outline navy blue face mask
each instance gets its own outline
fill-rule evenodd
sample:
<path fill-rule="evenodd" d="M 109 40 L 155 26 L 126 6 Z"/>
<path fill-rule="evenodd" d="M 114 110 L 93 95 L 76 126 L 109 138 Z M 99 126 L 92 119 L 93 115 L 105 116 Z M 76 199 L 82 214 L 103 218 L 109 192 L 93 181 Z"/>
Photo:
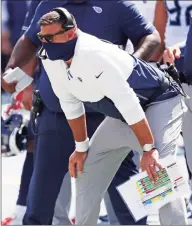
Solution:
<path fill-rule="evenodd" d="M 77 36 L 76 38 L 68 42 L 64 43 L 53 43 L 43 42 L 42 45 L 44 49 L 45 49 L 48 56 L 50 60 L 62 60 L 67 61 L 73 57 L 74 56 L 75 48 L 77 40 Z"/>

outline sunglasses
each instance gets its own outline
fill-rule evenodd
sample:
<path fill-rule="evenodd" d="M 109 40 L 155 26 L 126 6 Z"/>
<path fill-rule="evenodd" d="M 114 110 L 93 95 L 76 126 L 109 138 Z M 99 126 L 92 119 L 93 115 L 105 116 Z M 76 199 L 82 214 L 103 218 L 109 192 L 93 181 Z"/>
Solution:
<path fill-rule="evenodd" d="M 40 32 L 38 33 L 37 34 L 38 37 L 41 42 L 43 41 L 43 39 L 50 43 L 54 42 L 53 41 L 54 36 L 56 36 L 60 34 L 64 34 L 62 33 L 66 32 L 66 30 L 62 30 L 54 34 L 51 34 L 41 35 Z"/>

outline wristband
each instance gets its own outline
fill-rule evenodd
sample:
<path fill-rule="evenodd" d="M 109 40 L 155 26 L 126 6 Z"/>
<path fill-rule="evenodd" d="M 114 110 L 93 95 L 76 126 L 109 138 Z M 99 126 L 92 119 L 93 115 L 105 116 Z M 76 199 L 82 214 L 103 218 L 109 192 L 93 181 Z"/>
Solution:
<path fill-rule="evenodd" d="M 146 144 L 143 146 L 143 150 L 144 152 L 148 152 L 154 149 L 155 149 L 155 145 L 153 144 Z"/>
<path fill-rule="evenodd" d="M 89 147 L 89 139 L 88 136 L 86 140 L 81 142 L 76 142 L 75 140 L 76 150 L 78 152 L 84 152 L 88 151 Z"/>
<path fill-rule="evenodd" d="M 15 81 L 16 82 L 17 82 L 15 89 L 16 89 L 16 92 L 20 92 L 21 91 L 31 84 L 33 80 L 34 79 L 29 76 L 23 71 L 18 67 L 14 69 L 9 69 L 5 72 L 5 76 L 3 77 L 6 82 L 10 83 Z"/>

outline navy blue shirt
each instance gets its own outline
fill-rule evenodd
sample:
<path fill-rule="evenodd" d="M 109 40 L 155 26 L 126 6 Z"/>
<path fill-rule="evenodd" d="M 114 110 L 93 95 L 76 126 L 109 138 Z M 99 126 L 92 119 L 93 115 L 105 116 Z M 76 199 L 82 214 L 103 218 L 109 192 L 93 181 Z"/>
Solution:
<path fill-rule="evenodd" d="M 98 0 L 96 1 L 88 0 L 83 3 L 73 3 L 72 0 L 64 1 L 47 0 L 41 1 L 36 10 L 35 15 L 28 30 L 26 32 L 26 36 L 32 40 L 36 45 L 40 46 L 42 44 L 38 39 L 36 34 L 40 31 L 40 27 L 37 23 L 41 16 L 50 11 L 54 8 L 62 6 L 64 7 L 75 16 L 78 26 L 82 31 L 92 34 L 100 38 L 122 46 L 126 45 L 128 39 L 130 39 L 135 46 L 137 45 L 142 37 L 146 35 L 152 34 L 155 29 L 153 25 L 149 24 L 139 12 L 133 3 L 129 1 L 120 1 L 114 0 L 108 1 Z M 49 110 L 56 112 L 62 112 L 58 99 L 54 94 L 49 80 L 45 70 L 42 70 L 39 87 L 41 96 L 45 105 L 47 106 Z"/>
<path fill-rule="evenodd" d="M 30 0 L 28 4 L 29 4 L 28 6 L 28 10 L 25 16 L 25 18 L 22 28 L 22 34 L 28 29 L 31 23 L 33 17 L 38 6 L 41 1 L 42 0 Z"/>
<path fill-rule="evenodd" d="M 27 0 L 16 1 L 14 0 L 6 0 L 7 8 L 9 17 L 7 25 L 11 33 L 11 42 L 13 46 L 15 45 L 17 41 L 20 37 L 22 25 L 23 25 L 25 17 L 27 10 Z"/>
<path fill-rule="evenodd" d="M 189 31 L 187 37 L 185 52 L 184 57 L 184 71 L 186 75 L 190 77 L 191 83 L 192 81 L 192 18 L 191 16 L 191 21 Z"/>
<path fill-rule="evenodd" d="M 41 1 L 42 0 L 33 0 L 29 1 L 28 9 L 29 9 L 25 16 L 25 18 L 22 28 L 21 35 L 27 30 L 30 25 L 32 19 L 34 15 L 37 8 L 37 7 Z M 33 87 L 35 89 L 39 89 L 39 83 L 42 67 L 40 59 L 39 61 L 39 66 L 36 70 L 35 75 L 32 77 L 34 78 Z"/>

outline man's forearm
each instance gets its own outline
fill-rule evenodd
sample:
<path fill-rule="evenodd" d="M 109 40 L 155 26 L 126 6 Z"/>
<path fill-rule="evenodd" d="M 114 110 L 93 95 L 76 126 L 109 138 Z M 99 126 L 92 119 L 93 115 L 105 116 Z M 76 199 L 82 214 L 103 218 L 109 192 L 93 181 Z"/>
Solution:
<path fill-rule="evenodd" d="M 35 71 L 37 67 L 39 62 L 38 61 L 37 57 L 33 57 L 30 61 L 29 59 L 29 62 L 22 67 L 21 68 L 23 71 L 31 77 L 33 77 L 35 75 Z"/>
<path fill-rule="evenodd" d="M 149 61 L 152 57 L 155 52 L 159 46 L 161 41 L 159 34 L 157 31 L 154 31 L 153 34 L 149 35 L 146 36 L 141 39 L 138 46 L 137 46 L 136 50 L 133 55 L 137 57 L 138 58 L 142 59 L 146 61 Z"/>
<path fill-rule="evenodd" d="M 146 118 L 137 123 L 129 126 L 131 127 L 131 128 L 135 134 L 142 148 L 145 144 L 154 144 L 154 139 L 150 128 L 148 122 Z"/>
<path fill-rule="evenodd" d="M 164 0 L 160 0 L 156 1 L 156 3 L 154 17 L 154 25 L 157 30 L 159 33 L 161 39 L 161 43 L 157 49 L 153 57 L 152 58 L 153 61 L 158 62 L 156 61 L 161 61 L 163 53 L 165 49 L 165 36 L 166 26 L 168 18 L 168 14 L 166 5 Z"/>
<path fill-rule="evenodd" d="M 164 40 L 159 46 L 154 54 L 151 58 L 152 61 L 155 62 L 161 62 L 163 54 L 165 49 L 165 45 Z"/>
<path fill-rule="evenodd" d="M 6 69 L 11 68 L 19 67 L 22 68 L 33 58 L 35 57 L 36 53 L 38 47 L 32 43 L 33 42 L 24 35 L 18 40 L 18 41 L 15 46 L 12 53 L 9 61 L 7 65 Z"/>
<path fill-rule="evenodd" d="M 87 135 L 86 118 L 84 113 L 83 115 L 75 119 L 69 120 L 68 121 L 69 124 L 71 128 L 73 133 L 74 139 L 77 142 L 82 142 L 86 140 L 87 139 Z"/>

